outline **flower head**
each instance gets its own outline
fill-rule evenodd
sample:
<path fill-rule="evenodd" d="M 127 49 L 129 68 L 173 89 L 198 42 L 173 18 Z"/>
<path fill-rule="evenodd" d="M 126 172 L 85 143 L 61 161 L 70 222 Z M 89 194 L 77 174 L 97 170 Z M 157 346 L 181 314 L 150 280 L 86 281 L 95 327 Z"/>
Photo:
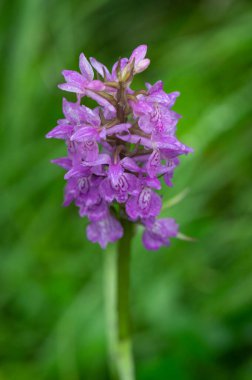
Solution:
<path fill-rule="evenodd" d="M 104 65 L 94 58 L 87 59 L 82 52 L 79 61 L 79 71 L 64 70 L 62 73 L 66 83 L 58 85 L 61 90 L 76 93 L 76 102 L 70 102 L 63 98 L 63 118 L 59 120 L 57 126 L 48 133 L 47 138 L 65 139 L 67 150 L 67 157 L 56 159 L 52 161 L 66 170 L 65 178 L 66 182 L 64 204 L 66 206 L 73 202 L 79 209 L 80 216 L 89 218 L 90 223 L 87 228 L 87 236 L 90 241 L 99 243 L 103 249 L 110 242 L 114 242 L 122 237 L 123 230 L 120 220 L 125 219 L 144 226 L 143 243 L 147 249 L 156 249 L 170 244 L 170 239 L 178 234 L 178 226 L 173 219 L 157 219 L 162 207 L 162 197 L 157 193 L 162 187 L 159 179 L 163 177 L 166 185 L 172 186 L 173 173 L 179 162 L 178 156 L 190 153 L 192 149 L 181 143 L 176 136 L 176 129 L 180 116 L 172 109 L 179 92 L 166 93 L 163 88 L 163 84 L 160 80 L 153 85 L 146 83 L 146 89 L 135 91 L 130 88 L 135 75 L 145 70 L 151 62 L 146 56 L 147 46 L 142 44 L 134 50 L 129 58 L 121 58 L 113 66 L 111 71 Z M 91 110 L 81 102 L 86 96 L 96 101 L 97 106 Z"/>

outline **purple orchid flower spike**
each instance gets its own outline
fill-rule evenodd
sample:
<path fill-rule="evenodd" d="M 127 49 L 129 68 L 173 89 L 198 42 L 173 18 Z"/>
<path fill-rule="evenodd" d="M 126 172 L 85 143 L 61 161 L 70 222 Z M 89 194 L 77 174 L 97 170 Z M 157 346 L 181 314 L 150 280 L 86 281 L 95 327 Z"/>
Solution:
<path fill-rule="evenodd" d="M 123 236 L 123 221 L 127 220 L 135 224 L 144 225 L 143 244 L 148 249 L 156 249 L 170 244 L 170 238 L 177 235 L 178 227 L 173 219 L 157 219 L 162 207 L 162 197 L 158 193 L 161 189 L 160 177 L 163 177 L 165 185 L 171 186 L 174 172 L 179 163 L 178 157 L 189 153 L 193 150 L 180 142 L 175 135 L 180 116 L 172 108 L 180 92 L 166 93 L 160 80 L 152 85 L 147 83 L 145 89 L 134 91 L 130 87 L 135 75 L 145 70 L 151 62 L 146 56 L 147 45 L 139 45 L 128 58 L 120 58 L 109 70 L 105 65 L 94 58 L 89 59 L 82 53 L 79 59 L 79 72 L 68 70 L 62 72 L 66 83 L 58 85 L 60 89 L 76 94 L 76 102 L 70 102 L 63 98 L 63 118 L 59 120 L 57 126 L 48 133 L 47 138 L 65 139 L 67 147 L 67 157 L 57 159 L 52 161 L 66 170 L 65 178 L 66 182 L 64 206 L 72 202 L 77 206 L 81 217 L 87 217 L 90 222 L 87 228 L 87 236 L 90 241 L 99 243 L 103 249 L 108 243 L 114 242 Z M 86 96 L 96 101 L 97 106 L 91 109 L 81 103 Z"/>
<path fill-rule="evenodd" d="M 150 65 L 150 60 L 146 57 L 147 45 L 139 45 L 128 58 L 121 58 L 109 69 L 102 63 L 92 57 L 88 60 L 82 52 L 79 59 L 79 71 L 64 70 L 62 73 L 65 80 L 58 88 L 76 94 L 76 103 L 63 99 L 63 110 L 64 118 L 58 120 L 57 126 L 46 135 L 47 138 L 64 139 L 67 149 L 67 155 L 51 161 L 65 170 L 64 178 L 66 182 L 63 205 L 67 206 L 72 203 L 79 209 L 79 217 L 88 219 L 89 223 L 86 229 L 86 236 L 91 242 L 99 244 L 102 249 L 119 240 L 116 252 L 113 248 L 104 254 L 107 281 L 107 300 L 109 308 L 113 307 L 113 323 L 109 323 L 109 329 L 113 328 L 113 343 L 111 340 L 112 376 L 121 379 L 134 379 L 134 367 L 130 350 L 130 325 L 128 316 L 129 268 L 131 245 L 135 227 L 139 225 L 143 227 L 142 244 L 148 250 L 156 250 L 170 245 L 171 238 L 180 237 L 179 228 L 174 219 L 168 218 L 158 219 L 162 207 L 162 185 L 172 186 L 172 180 L 181 156 L 191 153 L 192 149 L 180 142 L 176 135 L 177 125 L 181 116 L 172 109 L 180 92 L 165 93 L 161 80 L 152 85 L 147 83 L 145 89 L 133 90 L 131 86 L 135 75 L 144 71 Z M 83 104 L 87 96 L 97 103 L 92 109 Z"/>

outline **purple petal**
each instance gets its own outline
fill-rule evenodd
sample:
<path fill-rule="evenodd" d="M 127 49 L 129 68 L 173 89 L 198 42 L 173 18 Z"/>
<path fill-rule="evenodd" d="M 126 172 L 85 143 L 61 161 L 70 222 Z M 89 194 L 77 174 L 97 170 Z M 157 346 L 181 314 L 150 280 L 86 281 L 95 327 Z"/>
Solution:
<path fill-rule="evenodd" d="M 108 208 L 107 204 L 103 201 L 101 200 L 100 202 L 92 205 L 88 206 L 85 204 L 80 207 L 79 213 L 81 217 L 86 216 L 88 217 L 91 222 L 97 222 L 105 218 L 107 218 L 106 217 L 108 213 Z"/>
<path fill-rule="evenodd" d="M 135 220 L 137 219 L 139 215 L 138 210 L 137 196 L 131 196 L 128 200 L 126 204 L 126 212 L 129 217 L 133 220 Z"/>
<path fill-rule="evenodd" d="M 129 157 L 126 157 L 121 160 L 121 165 L 126 169 L 133 172 L 140 172 L 141 170 L 134 160 L 135 159 L 133 159 Z"/>
<path fill-rule="evenodd" d="M 173 173 L 166 173 L 164 176 L 164 181 L 167 186 L 172 187 L 173 185 L 172 181 L 173 175 Z"/>
<path fill-rule="evenodd" d="M 105 90 L 106 87 L 105 86 L 100 80 L 93 80 L 93 81 L 88 84 L 87 84 L 86 88 L 87 88 L 91 90 L 97 91 L 101 91 Z"/>
<path fill-rule="evenodd" d="M 90 56 L 90 61 L 92 65 L 99 74 L 103 77 L 104 77 L 104 72 L 106 76 L 106 79 L 109 80 L 111 75 L 110 74 L 108 70 L 105 65 L 96 60 L 95 58 L 91 57 Z"/>
<path fill-rule="evenodd" d="M 140 211 L 141 209 L 141 213 L 144 213 L 145 210 L 147 210 L 149 211 L 151 204 L 151 199 L 153 194 L 150 188 L 145 187 L 141 192 L 139 195 L 138 200 L 138 207 Z M 144 215 L 138 215 L 140 216 L 144 216 Z M 145 217 L 147 217 L 147 215 L 145 215 Z"/>
<path fill-rule="evenodd" d="M 117 73 L 116 73 L 118 65 L 118 61 L 116 62 L 115 63 L 112 68 L 112 80 L 117 80 Z M 120 61 L 120 70 L 123 70 L 126 65 L 127 65 L 128 61 L 128 59 L 126 58 L 121 58 Z"/>
<path fill-rule="evenodd" d="M 152 154 L 150 155 L 146 166 L 147 170 L 147 172 L 151 178 L 157 177 L 156 176 L 159 170 L 161 165 L 160 162 L 161 158 L 160 156 L 160 152 L 157 148 L 157 150 L 153 150 Z"/>
<path fill-rule="evenodd" d="M 88 83 L 83 76 L 79 73 L 75 71 L 69 70 L 63 70 L 62 73 L 66 82 L 71 84 L 83 86 L 83 85 Z"/>
<path fill-rule="evenodd" d="M 79 165 L 77 165 L 73 167 L 65 174 L 64 179 L 68 180 L 69 179 L 73 177 L 74 177 L 78 178 L 84 176 L 89 176 L 90 174 L 90 169 L 86 167 L 84 167 L 78 164 Z"/>
<path fill-rule="evenodd" d="M 116 241 L 122 237 L 123 235 L 123 230 L 121 224 L 114 218 L 110 215 L 108 215 L 108 217 L 104 219 L 97 222 L 91 222 L 89 226 L 87 228 L 87 236 L 90 241 L 94 243 L 97 241 L 104 250 L 110 241 L 111 243 Z"/>
<path fill-rule="evenodd" d="M 63 106 L 62 104 L 63 111 L 65 118 L 70 122 L 79 124 L 81 117 L 83 117 L 83 108 L 78 103 L 74 103 L 67 101 L 64 97 L 63 99 Z"/>
<path fill-rule="evenodd" d="M 142 100 L 132 101 L 129 102 L 133 110 L 135 116 L 138 116 L 143 115 L 147 113 L 150 113 L 153 109 L 151 105 L 147 103 L 148 102 L 144 99 L 140 99 Z"/>
<path fill-rule="evenodd" d="M 64 158 L 60 158 L 51 160 L 51 162 L 67 170 L 69 170 L 70 169 L 72 165 L 72 161 L 71 159 L 67 157 L 62 157 Z"/>
<path fill-rule="evenodd" d="M 147 230 L 143 232 L 142 240 L 144 247 L 148 250 L 157 250 L 163 245 L 164 245 L 161 240 L 156 238 Z M 169 245 L 169 243 L 168 241 L 166 245 Z"/>
<path fill-rule="evenodd" d="M 76 185 L 76 181 L 75 180 L 73 181 L 70 180 L 65 187 L 64 192 L 64 201 L 63 205 L 66 206 L 67 206 L 77 197 L 78 193 L 78 189 Z"/>
<path fill-rule="evenodd" d="M 124 141 L 129 142 L 134 144 L 138 144 L 138 143 L 148 148 L 153 148 L 153 142 L 148 138 L 137 135 L 129 134 L 125 135 L 117 135 L 118 138 Z"/>
<path fill-rule="evenodd" d="M 141 130 L 148 134 L 152 133 L 153 129 L 154 129 L 154 125 L 155 125 L 149 114 L 145 114 L 141 116 L 140 117 L 138 123 Z"/>
<path fill-rule="evenodd" d="M 177 140 L 175 137 L 171 136 L 163 136 L 162 140 L 157 140 L 156 143 L 159 148 L 160 148 L 161 152 L 164 157 L 171 158 L 177 155 L 186 154 L 193 152 L 193 149 L 188 147 Z"/>
<path fill-rule="evenodd" d="M 114 190 L 111 185 L 110 180 L 107 178 L 106 178 L 101 182 L 99 190 L 101 197 L 106 201 L 110 203 L 112 202 L 115 196 L 114 191 Z"/>
<path fill-rule="evenodd" d="M 83 165 L 86 166 L 94 166 L 106 164 L 110 164 L 111 160 L 110 156 L 107 154 L 99 154 L 98 158 L 95 161 L 91 162 L 83 162 Z"/>
<path fill-rule="evenodd" d="M 162 246 L 168 246 L 170 243 L 169 237 L 176 237 L 178 233 L 178 226 L 175 221 L 176 220 L 169 218 L 165 218 L 167 219 L 163 219 L 157 220 L 152 223 L 148 225 L 147 223 L 146 228 L 146 229 L 143 235 L 143 242 L 144 246 L 148 249 L 154 250 L 158 249 Z"/>
<path fill-rule="evenodd" d="M 146 55 L 147 49 L 147 45 L 141 45 L 134 49 L 130 57 L 129 61 L 132 62 L 134 58 L 135 60 L 135 64 L 136 64 L 142 60 L 143 60 Z"/>
<path fill-rule="evenodd" d="M 83 157 L 86 162 L 90 162 L 92 163 L 96 161 L 98 157 L 99 153 L 99 148 L 97 142 L 93 140 L 87 140 L 82 143 L 83 152 Z"/>
<path fill-rule="evenodd" d="M 114 126 L 107 129 L 106 132 L 107 135 L 111 135 L 116 133 L 125 132 L 125 131 L 127 132 L 130 127 L 131 129 L 132 125 L 129 123 L 121 123 L 123 124 L 118 124 Z"/>
<path fill-rule="evenodd" d="M 140 190 L 140 182 L 138 178 L 134 175 L 130 173 L 124 173 L 123 176 L 124 182 L 121 183 L 119 182 L 121 189 L 128 192 L 128 194 L 134 195 L 138 195 Z M 125 182 L 128 183 L 128 187 L 126 189 L 126 186 L 124 184 Z"/>
<path fill-rule="evenodd" d="M 162 206 L 162 201 L 159 195 L 158 195 L 154 192 L 153 191 L 151 202 L 151 212 L 148 214 L 152 216 L 156 216 L 160 213 Z"/>
<path fill-rule="evenodd" d="M 154 189 L 159 190 L 161 189 L 161 185 L 160 181 L 156 178 L 147 178 L 149 177 L 145 178 L 145 182 L 146 186 L 150 187 Z"/>
<path fill-rule="evenodd" d="M 47 133 L 46 137 L 49 138 L 65 139 L 69 138 L 72 133 L 73 129 L 73 126 L 68 124 L 60 124 L 54 128 L 48 133 Z"/>
<path fill-rule="evenodd" d="M 100 126 L 100 120 L 98 107 L 94 109 L 90 109 L 90 108 L 83 105 L 81 107 L 81 113 L 82 115 L 81 120 L 85 122 L 84 123 L 90 124 L 97 127 Z"/>
<path fill-rule="evenodd" d="M 81 53 L 79 59 L 79 64 L 80 70 L 82 74 L 88 81 L 92 81 L 94 76 L 93 70 L 92 67 L 83 53 Z"/>
<path fill-rule="evenodd" d="M 160 212 L 162 206 L 162 202 L 160 197 L 149 188 L 148 187 L 144 187 L 138 196 L 131 196 L 127 202 L 126 205 L 126 211 L 128 215 L 131 219 L 136 220 L 138 217 L 143 218 L 148 218 L 151 216 L 157 216 Z"/>
<path fill-rule="evenodd" d="M 149 59 L 146 59 L 142 60 L 138 63 L 135 65 L 134 69 L 135 73 L 140 73 L 147 69 L 147 68 L 150 64 L 150 60 Z"/>
<path fill-rule="evenodd" d="M 119 180 L 119 179 L 123 173 L 123 169 L 120 163 L 114 164 L 115 163 L 111 163 L 109 166 L 108 175 L 111 181 L 112 185 L 117 185 Z"/>
<path fill-rule="evenodd" d="M 166 93 L 163 89 L 163 85 L 162 81 L 157 81 L 153 86 L 147 83 L 146 82 L 146 86 L 148 90 L 149 95 L 147 97 L 147 101 L 152 103 L 157 102 L 166 106 L 170 109 L 174 104 L 176 100 L 176 98 L 181 94 L 178 92 L 173 92 L 169 94 Z"/>
<path fill-rule="evenodd" d="M 101 96 L 98 94 L 97 94 L 91 90 L 87 89 L 85 92 L 86 95 L 97 102 L 100 105 L 107 108 L 110 112 L 115 112 L 115 107 L 105 99 Z"/>
<path fill-rule="evenodd" d="M 85 126 L 79 129 L 72 135 L 71 140 L 72 141 L 83 141 L 87 140 L 96 139 L 98 138 L 98 132 L 96 128 L 88 125 Z"/>
<path fill-rule="evenodd" d="M 129 193 L 130 194 L 136 194 L 139 192 L 138 187 L 138 179 L 133 175 L 129 173 L 123 173 L 125 174 L 121 174 L 116 183 L 112 184 L 111 180 L 108 178 L 104 179 L 100 186 L 100 193 L 103 199 L 109 202 L 112 202 L 115 198 L 118 203 L 124 203 L 127 201 Z"/>
<path fill-rule="evenodd" d="M 163 90 L 163 82 L 160 80 L 158 81 L 153 85 L 152 85 L 149 83 L 147 83 L 145 84 L 148 90 L 149 94 L 154 94 L 152 93 L 158 92 Z"/>
<path fill-rule="evenodd" d="M 59 88 L 62 90 L 75 93 L 80 94 L 84 94 L 85 89 L 84 89 L 76 84 L 72 85 L 74 84 L 62 83 L 64 84 L 59 84 L 58 87 Z"/>

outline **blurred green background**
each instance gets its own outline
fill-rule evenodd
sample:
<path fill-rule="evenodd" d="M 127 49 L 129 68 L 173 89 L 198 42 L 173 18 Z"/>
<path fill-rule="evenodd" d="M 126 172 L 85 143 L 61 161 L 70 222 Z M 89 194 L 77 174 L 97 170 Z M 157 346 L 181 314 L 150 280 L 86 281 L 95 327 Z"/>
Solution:
<path fill-rule="evenodd" d="M 188 188 L 188 196 L 177 205 L 164 211 L 162 215 L 175 217 L 180 224 L 182 232 L 198 239 L 195 243 L 173 240 L 171 248 L 149 253 L 142 248 L 140 230 L 135 239 L 132 266 L 132 313 L 134 329 L 134 348 L 137 366 L 137 380 L 170 379 L 188 380 L 217 379 L 251 380 L 252 376 L 252 243 L 251 206 L 252 182 L 251 178 L 252 134 L 251 121 L 252 65 L 252 2 L 243 0 L 166 1 L 134 0 L 13 0 L 0 2 L 0 52 L 1 196 L 0 215 L 1 253 L 0 276 L 0 380 L 51 380 L 108 380 L 103 302 L 103 252 L 85 239 L 86 221 L 78 217 L 77 208 L 61 208 L 64 182 L 62 169 L 50 164 L 49 159 L 64 155 L 65 147 L 61 141 L 44 140 L 45 135 L 61 116 L 61 96 L 72 97 L 57 89 L 62 69 L 77 69 L 80 51 L 110 65 L 120 56 L 128 56 L 138 44 L 147 43 L 149 47 L 148 56 L 152 62 L 148 70 L 136 78 L 135 87 L 140 88 L 145 82 L 164 81 L 166 91 L 180 90 L 181 94 L 174 109 L 184 117 L 179 123 L 180 140 L 196 149 L 194 154 L 184 158 L 174 177 L 174 188 L 164 191 L 166 201 Z"/>

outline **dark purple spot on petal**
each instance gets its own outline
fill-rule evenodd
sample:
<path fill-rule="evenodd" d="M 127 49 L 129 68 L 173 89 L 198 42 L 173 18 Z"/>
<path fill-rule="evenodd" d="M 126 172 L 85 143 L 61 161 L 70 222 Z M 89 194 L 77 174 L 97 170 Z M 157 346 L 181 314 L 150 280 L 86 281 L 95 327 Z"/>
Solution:
<path fill-rule="evenodd" d="M 86 194 L 88 191 L 90 187 L 90 183 L 88 178 L 87 177 L 83 177 L 78 180 L 78 186 L 79 190 L 81 193 Z"/>
<path fill-rule="evenodd" d="M 138 203 L 139 207 L 143 210 L 145 210 L 149 208 L 151 203 L 151 198 L 152 192 L 150 188 L 145 187 L 141 192 L 138 199 Z"/>

